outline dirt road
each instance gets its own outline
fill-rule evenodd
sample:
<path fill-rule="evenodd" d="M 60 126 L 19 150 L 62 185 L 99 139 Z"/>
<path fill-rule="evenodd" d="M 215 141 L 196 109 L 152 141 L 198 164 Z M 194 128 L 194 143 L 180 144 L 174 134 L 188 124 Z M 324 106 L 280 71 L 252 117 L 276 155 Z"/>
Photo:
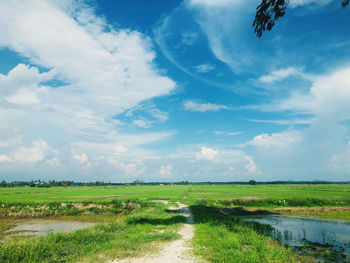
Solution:
<path fill-rule="evenodd" d="M 174 210 L 179 210 L 182 215 L 186 217 L 186 222 L 183 227 L 179 230 L 178 234 L 180 234 L 181 238 L 166 244 L 164 248 L 157 254 L 138 258 L 119 260 L 117 260 L 110 263 L 192 263 L 197 262 L 191 255 L 191 249 L 188 244 L 194 235 L 194 223 L 192 215 L 190 210 L 188 206 L 183 204 L 178 203 L 178 207 L 173 207 L 169 209 Z"/>

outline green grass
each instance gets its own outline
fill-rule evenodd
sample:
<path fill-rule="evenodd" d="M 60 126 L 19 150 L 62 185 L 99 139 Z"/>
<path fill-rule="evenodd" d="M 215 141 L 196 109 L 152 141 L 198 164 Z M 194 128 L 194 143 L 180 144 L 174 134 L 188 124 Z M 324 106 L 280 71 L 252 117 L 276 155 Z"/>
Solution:
<path fill-rule="evenodd" d="M 141 198 L 154 199 L 180 199 L 184 191 L 188 190 L 188 186 L 78 186 L 74 187 L 62 187 L 40 188 L 21 187 L 5 188 L 0 188 L 0 202 L 5 203 L 16 203 L 31 202 L 45 203 L 50 202 L 76 202 L 107 201 L 112 200 L 117 198 L 122 199 L 137 199 Z"/>
<path fill-rule="evenodd" d="M 260 224 L 242 221 L 236 216 L 247 214 L 276 214 L 334 219 L 350 220 L 350 185 L 181 185 L 174 186 L 109 186 L 75 187 L 31 188 L 26 187 L 0 188 L 0 218 L 0 236 L 11 226 L 11 217 L 50 217 L 54 216 L 58 219 L 74 219 L 97 222 L 99 226 L 70 233 L 62 233 L 39 238 L 28 239 L 24 238 L 0 243 L 0 262 L 105 262 L 109 259 L 131 257 L 154 252 L 160 243 L 177 238 L 176 230 L 185 221 L 182 216 L 166 212 L 166 206 L 160 203 L 147 202 L 150 200 L 161 199 L 169 200 L 172 205 L 177 201 L 191 205 L 195 220 L 195 236 L 193 243 L 195 254 L 210 262 L 314 262 L 313 258 L 300 255 L 281 244 L 262 234 Z M 137 201 L 135 207 L 124 206 L 130 201 Z"/>
<path fill-rule="evenodd" d="M 100 214 L 117 214 L 121 212 L 119 208 L 109 209 L 108 204 L 118 202 L 115 200 L 144 200 L 165 199 L 173 202 L 178 201 L 188 204 L 195 204 L 199 201 L 204 205 L 228 207 L 241 206 L 246 207 L 272 209 L 280 207 L 350 207 L 350 184 L 332 184 L 330 185 L 257 185 L 253 186 L 247 185 L 175 185 L 153 186 L 104 186 L 33 188 L 26 187 L 0 188 L 0 217 L 11 213 L 10 206 L 13 212 L 22 213 L 22 216 L 38 215 L 42 216 L 63 215 L 80 215 L 88 213 L 95 215 Z M 321 218 L 349 220 L 349 212 L 339 210 L 331 212 L 326 210 L 313 212 L 308 212 L 299 213 L 299 215 L 319 217 Z M 87 207 L 92 203 L 96 204 L 96 208 L 82 209 L 70 209 L 69 204 L 82 203 Z M 46 211 L 37 211 L 39 206 L 50 206 Z M 297 209 L 284 214 L 297 215 Z M 65 208 L 61 207 L 62 202 L 69 205 Z M 106 206 L 108 208 L 98 209 L 98 205 Z"/>
<path fill-rule="evenodd" d="M 194 185 L 187 196 L 191 199 L 209 199 L 213 200 L 234 199 L 241 199 L 247 201 L 255 201 L 263 199 L 277 200 L 294 199 L 321 199 L 339 203 L 344 202 L 350 205 L 350 187 L 349 183 L 344 185 L 257 185 L 253 186 L 247 185 Z"/>
<path fill-rule="evenodd" d="M 238 217 L 230 216 L 219 213 L 217 208 L 210 207 L 199 205 L 193 205 L 191 208 L 196 222 L 195 235 L 193 242 L 194 250 L 196 255 L 209 262 L 244 262 L 248 263 L 269 262 L 315 262 L 314 258 L 300 255 L 287 248 L 283 245 L 259 233 L 259 229 L 260 225 L 255 223 L 242 221 Z"/>
<path fill-rule="evenodd" d="M 343 185 L 258 185 L 254 186 L 246 185 L 177 185 L 151 186 L 109 186 L 63 187 L 41 188 L 18 187 L 8 188 L 0 188 L 0 203 L 17 203 L 30 202 L 44 203 L 55 202 L 94 202 L 103 201 L 108 202 L 114 199 L 154 199 L 183 200 L 187 202 L 193 202 L 200 199 L 221 200 L 226 200 L 239 199 L 247 201 L 254 201 L 267 199 L 280 201 L 298 199 L 320 199 L 335 203 L 344 204 L 350 204 L 350 184 Z"/>
<path fill-rule="evenodd" d="M 177 238 L 176 230 L 185 220 L 182 216 L 167 213 L 164 206 L 160 204 L 155 204 L 152 208 L 142 209 L 130 215 L 116 218 L 115 223 L 101 224 L 89 229 L 80 230 L 70 233 L 61 233 L 33 239 L 20 239 L 7 241 L 0 244 L 0 262 L 74 262 L 78 261 L 91 262 L 105 261 L 112 258 L 133 257 L 156 250 L 159 242 L 169 241 Z"/>
<path fill-rule="evenodd" d="M 324 207 L 292 208 L 288 207 L 290 208 L 286 208 L 280 209 L 278 208 L 269 210 L 270 212 L 282 215 L 287 215 L 306 217 L 310 217 L 323 219 L 334 220 L 341 220 L 350 221 L 350 207 Z"/>

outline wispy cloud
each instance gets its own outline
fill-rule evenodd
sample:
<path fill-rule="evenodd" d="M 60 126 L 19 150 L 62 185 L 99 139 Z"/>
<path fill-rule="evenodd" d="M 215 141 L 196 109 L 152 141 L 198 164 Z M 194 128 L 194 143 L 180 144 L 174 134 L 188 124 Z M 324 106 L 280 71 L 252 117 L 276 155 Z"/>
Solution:
<path fill-rule="evenodd" d="M 191 45 L 196 41 L 198 37 L 198 33 L 194 33 L 196 32 L 192 33 L 182 33 L 182 44 L 190 46 Z"/>
<path fill-rule="evenodd" d="M 191 100 L 187 100 L 185 101 L 184 101 L 183 105 L 185 109 L 185 110 L 197 112 L 220 111 L 218 110 L 230 110 L 231 108 L 225 105 L 208 103 L 204 103 L 198 102 Z"/>
<path fill-rule="evenodd" d="M 242 132 L 230 132 L 218 131 L 214 131 L 212 132 L 216 135 L 220 135 L 233 136 L 238 135 L 244 133 Z"/>
<path fill-rule="evenodd" d="M 197 72 L 202 73 L 206 73 L 215 69 L 215 67 L 209 64 L 202 64 L 194 67 Z"/>
<path fill-rule="evenodd" d="M 141 144 L 148 140 L 155 141 L 164 138 L 163 134 L 169 137 L 169 132 L 141 135 L 125 134 L 122 130 L 125 126 L 116 126 L 116 122 L 120 124 L 125 124 L 115 117 L 149 99 L 170 94 L 176 88 L 176 83 L 162 73 L 155 62 L 155 54 L 150 38 L 134 30 L 115 28 L 102 17 L 95 14 L 94 9 L 80 1 L 48 1 L 8 2 L 0 3 L 0 47 L 6 47 L 25 59 L 26 64 L 19 64 L 5 74 L 0 74 L 0 118 L 2 138 L 22 136 L 23 140 L 10 151 L 3 151 L 0 160 L 9 169 L 17 170 L 19 163 L 26 163 L 34 166 L 46 164 L 54 166 L 60 163 L 66 166 L 66 173 L 74 163 L 71 158 L 66 158 L 70 151 L 77 161 L 87 159 L 92 169 L 99 158 L 113 155 L 116 145 L 124 137 L 129 156 L 140 159 L 151 154 L 142 148 Z M 148 118 L 153 124 L 168 120 L 168 114 L 154 107 L 146 112 L 147 119 L 134 118 L 139 127 L 149 125 Z M 126 162 L 121 162 L 119 166 L 126 171 L 134 168 Z M 56 149 L 64 153 L 61 161 L 56 155 Z M 48 174 L 43 168 L 42 174 Z M 88 145 L 94 145 L 90 150 Z M 59 83 L 52 86 L 52 82 Z"/>
<path fill-rule="evenodd" d="M 277 120 L 269 120 L 251 119 L 245 119 L 252 122 L 265 123 L 270 123 L 280 125 L 301 125 L 308 124 L 313 120 L 311 119 L 295 119 Z"/>
<path fill-rule="evenodd" d="M 264 75 L 259 78 L 259 80 L 260 82 L 269 83 L 282 80 L 288 77 L 295 75 L 301 75 L 302 72 L 301 69 L 300 69 L 293 67 L 289 67 L 287 68 L 274 71 L 273 71 L 267 75 Z"/>
<path fill-rule="evenodd" d="M 242 0 L 190 0 L 189 3 L 189 5 L 199 5 L 211 7 L 223 7 L 242 2 Z"/>
<path fill-rule="evenodd" d="M 290 0 L 289 2 L 289 6 L 293 8 L 306 5 L 313 4 L 317 5 L 318 6 L 322 6 L 327 4 L 331 2 L 333 0 Z"/>

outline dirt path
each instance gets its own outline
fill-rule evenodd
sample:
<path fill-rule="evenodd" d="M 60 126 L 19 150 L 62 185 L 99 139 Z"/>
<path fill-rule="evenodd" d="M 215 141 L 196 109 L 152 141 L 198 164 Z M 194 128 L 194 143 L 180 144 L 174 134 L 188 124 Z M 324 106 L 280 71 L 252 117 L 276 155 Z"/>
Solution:
<path fill-rule="evenodd" d="M 192 215 L 190 210 L 188 206 L 183 204 L 178 203 L 178 207 L 173 207 L 169 209 L 174 210 L 180 210 L 181 214 L 186 217 L 186 222 L 182 228 L 178 232 L 182 237 L 172 242 L 167 244 L 158 254 L 139 258 L 119 260 L 110 263 L 191 263 L 196 262 L 191 255 L 191 249 L 189 246 L 188 241 L 191 240 L 194 235 L 194 223 Z"/>

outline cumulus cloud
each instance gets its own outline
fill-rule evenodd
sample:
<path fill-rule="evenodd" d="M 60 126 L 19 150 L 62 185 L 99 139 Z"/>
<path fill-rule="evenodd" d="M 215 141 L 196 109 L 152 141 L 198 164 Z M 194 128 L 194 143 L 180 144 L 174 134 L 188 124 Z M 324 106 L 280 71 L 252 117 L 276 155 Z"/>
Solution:
<path fill-rule="evenodd" d="M 201 149 L 200 153 L 196 154 L 196 159 L 199 160 L 203 160 L 201 159 L 208 160 L 214 160 L 216 156 L 217 156 L 219 152 L 213 149 L 208 147 L 208 148 L 203 146 Z"/>
<path fill-rule="evenodd" d="M 274 104 L 273 107 L 276 110 L 287 110 L 302 111 L 315 114 L 319 117 L 332 115 L 339 120 L 350 117 L 350 110 L 348 106 L 348 102 L 350 98 L 350 77 L 349 79 L 350 71 L 349 66 L 338 70 L 332 73 L 321 76 L 315 76 L 309 92 L 305 93 L 294 93 L 291 97 Z"/>
<path fill-rule="evenodd" d="M 332 178 L 341 178 L 343 174 L 349 172 L 350 168 L 346 163 L 349 151 L 348 147 L 345 143 L 349 130 L 346 124 L 350 117 L 350 111 L 348 105 L 350 98 L 350 67 L 344 67 L 330 73 L 313 77 L 310 89 L 304 92 L 292 93 L 289 98 L 276 102 L 271 105 L 271 109 L 275 111 L 283 111 L 287 110 L 295 113 L 312 115 L 312 118 L 307 121 L 307 126 L 301 129 L 291 129 L 284 131 L 269 134 L 265 133 L 256 136 L 245 145 L 253 147 L 255 160 L 264 173 L 277 177 L 281 174 L 285 176 L 291 176 L 296 180 L 301 180 L 305 178 L 312 180 L 321 179 L 328 180 Z"/>
<path fill-rule="evenodd" d="M 53 157 L 55 158 L 49 159 L 46 161 L 50 166 L 55 167 L 59 166 L 61 165 L 60 160 L 58 157 Z"/>
<path fill-rule="evenodd" d="M 268 134 L 261 134 L 257 136 L 256 136 L 247 144 L 260 148 L 268 149 L 273 147 L 284 148 L 288 147 L 296 143 L 299 143 L 301 139 L 301 132 L 293 130 L 291 131 L 282 132 L 278 133 L 274 133 L 270 135 Z"/>
<path fill-rule="evenodd" d="M 230 110 L 230 107 L 224 105 L 208 103 L 202 103 L 190 100 L 185 100 L 187 101 L 184 101 L 183 105 L 185 109 L 186 110 L 196 112 L 196 111 L 200 112 L 217 111 L 224 109 L 225 110 Z"/>
<path fill-rule="evenodd" d="M 21 137 L 17 137 L 15 138 L 11 138 L 7 140 L 0 140 L 0 148 L 11 148 L 22 143 L 22 139 Z"/>
<path fill-rule="evenodd" d="M 160 168 L 159 173 L 163 176 L 167 177 L 171 176 L 171 174 L 173 169 L 172 165 L 168 164 L 169 165 L 162 165 Z"/>
<path fill-rule="evenodd" d="M 12 162 L 12 160 L 9 156 L 5 155 L 0 155 L 0 162 Z"/>
<path fill-rule="evenodd" d="M 162 139 L 161 133 L 141 135 L 124 134 L 116 125 L 118 115 L 144 101 L 168 94 L 176 88 L 175 82 L 163 75 L 154 62 L 155 54 L 151 40 L 139 32 L 126 29 L 116 29 L 103 18 L 96 15 L 93 8 L 79 1 L 56 1 L 30 0 L 25 2 L 19 1 L 2 1 L 0 11 L 0 47 L 6 47 L 27 59 L 25 64 L 18 64 L 6 74 L 0 74 L 0 129 L 3 136 L 10 134 L 15 130 L 23 137 L 23 148 L 18 147 L 15 153 L 8 153 L 1 155 L 1 162 L 39 162 L 47 158 L 45 154 L 50 151 L 43 143 L 35 142 L 32 148 L 25 146 L 28 142 L 35 141 L 35 137 L 38 133 L 45 143 L 68 153 L 72 151 L 74 160 L 86 164 L 90 163 L 87 156 L 93 160 L 101 155 L 108 156 L 124 149 L 116 149 L 120 138 L 124 138 L 133 148 L 135 155 L 141 155 L 142 149 L 137 149 L 138 145 L 152 137 L 151 141 Z M 153 124 L 167 121 L 168 114 L 153 107 L 148 113 Z M 96 154 L 78 148 L 85 143 L 100 145 Z M 46 163 L 53 166 L 64 161 L 51 156 Z M 124 165 L 126 170 L 132 166 Z"/>
<path fill-rule="evenodd" d="M 224 148 L 216 146 L 215 148 L 207 147 L 200 145 L 188 145 L 177 149 L 177 152 L 168 156 L 172 163 L 176 164 L 176 172 L 177 176 L 182 173 L 191 174 L 190 180 L 194 181 L 196 180 L 201 181 L 205 180 L 226 181 L 232 181 L 234 176 L 234 180 L 247 180 L 247 176 L 252 175 L 261 175 L 260 169 L 255 161 L 255 157 L 251 156 L 241 149 L 234 149 L 227 147 Z"/>
<path fill-rule="evenodd" d="M 39 100 L 36 94 L 33 92 L 27 89 L 23 89 L 16 92 L 16 93 L 6 98 L 8 102 L 15 104 L 26 105 L 34 104 L 38 104 L 39 102 Z"/>
<path fill-rule="evenodd" d="M 59 152 L 58 151 L 51 148 L 46 141 L 42 140 L 37 140 L 32 142 L 31 146 L 22 146 L 16 147 L 13 151 L 9 150 L 7 154 L 4 154 L 0 155 L 0 162 L 8 162 L 29 163 L 33 163 L 33 164 L 41 162 L 51 157 L 51 158 L 59 154 Z"/>
<path fill-rule="evenodd" d="M 122 145 L 117 145 L 115 148 L 115 153 L 118 154 L 127 152 L 127 148 Z"/>
<path fill-rule="evenodd" d="M 246 169 L 248 173 L 255 174 L 258 172 L 257 167 L 252 157 L 248 156 L 246 158 L 247 163 L 248 162 L 246 166 L 245 165 L 245 169 Z"/>
<path fill-rule="evenodd" d="M 83 164 L 88 163 L 89 161 L 87 155 L 84 153 L 83 153 L 80 155 L 77 154 L 72 156 L 72 159 L 77 161 L 78 163 Z"/>
<path fill-rule="evenodd" d="M 134 163 L 122 163 L 117 160 L 113 159 L 108 159 L 109 163 L 113 164 L 117 169 L 123 172 L 123 175 L 127 175 L 136 177 L 141 175 L 144 174 L 147 168 L 143 163 L 143 162 L 139 160 Z"/>

